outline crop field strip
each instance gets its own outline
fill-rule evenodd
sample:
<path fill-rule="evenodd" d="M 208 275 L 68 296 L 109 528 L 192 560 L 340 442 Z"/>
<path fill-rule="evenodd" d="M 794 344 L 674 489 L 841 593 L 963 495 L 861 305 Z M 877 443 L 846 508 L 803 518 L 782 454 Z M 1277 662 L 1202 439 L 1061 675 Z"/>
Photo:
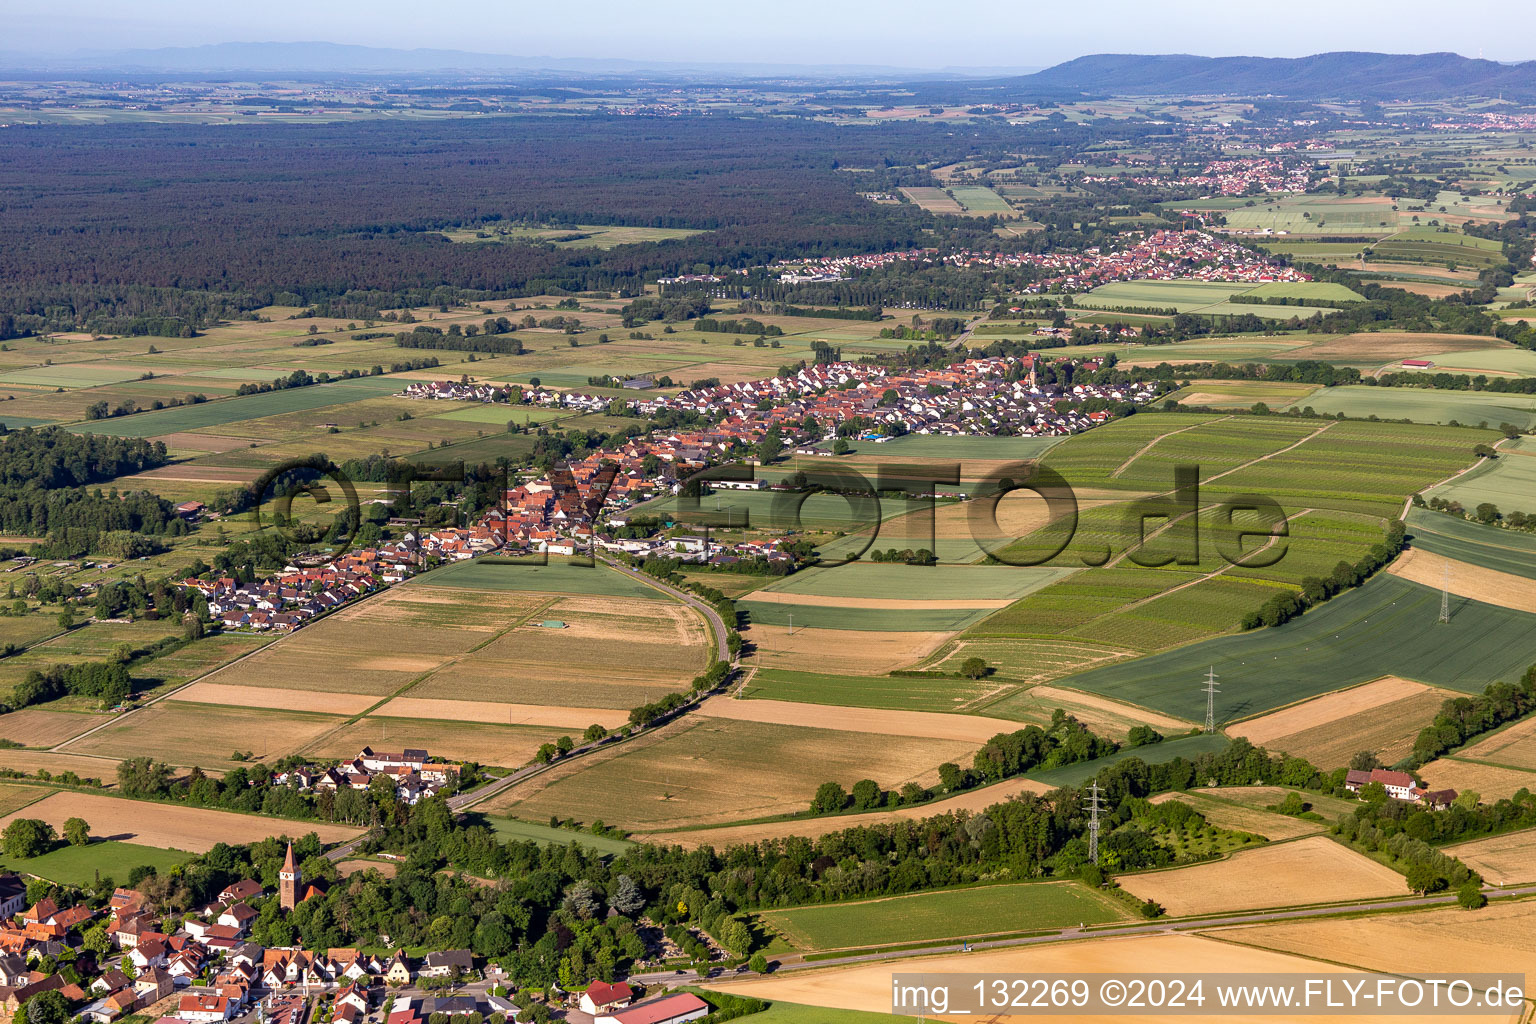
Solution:
<path fill-rule="evenodd" d="M 645 737 L 545 773 L 492 799 L 484 810 L 541 821 L 553 814 L 617 824 L 632 830 L 656 830 L 739 821 L 804 811 L 819 784 L 830 779 L 849 787 L 861 778 L 874 778 L 884 786 L 898 788 L 909 780 L 932 785 L 940 762 L 968 759 L 979 743 L 961 741 L 921 739 L 689 716 Z"/>
<path fill-rule="evenodd" d="M 1404 892 L 1403 877 L 1392 869 L 1323 836 L 1311 836 L 1241 851 L 1217 861 L 1157 871 L 1119 875 L 1117 879 L 1125 890 L 1141 899 L 1152 899 L 1164 906 L 1172 917 L 1396 896 Z"/>
<path fill-rule="evenodd" d="M 1202 717 L 1205 704 L 1196 684 L 1213 665 L 1221 678 L 1222 695 L 1217 700 L 1218 719 L 1232 721 L 1389 674 L 1464 692 L 1479 692 L 1490 682 L 1517 677 L 1536 657 L 1536 616 L 1464 599 L 1454 599 L 1450 624 L 1438 624 L 1440 592 L 1387 575 L 1381 575 L 1283 625 L 1207 640 L 1128 663 L 1095 668 L 1067 678 L 1067 685 L 1188 718 Z"/>
<path fill-rule="evenodd" d="M 1246 738 L 1256 746 L 1304 758 L 1325 771 L 1348 764 L 1355 753 L 1370 750 L 1385 764 L 1394 764 L 1410 752 L 1419 730 L 1431 723 L 1445 701 L 1459 694 L 1400 679 L 1390 677 L 1370 683 L 1334 692 L 1227 727 L 1227 734 Z"/>
<path fill-rule="evenodd" d="M 760 916 L 766 925 L 784 935 L 798 950 L 830 950 L 887 944 L 973 937 L 995 932 L 1014 932 L 1066 927 L 1081 923 L 1100 924 L 1128 919 L 1127 910 L 1076 882 L 1061 882 L 1032 882 L 935 891 L 873 900 L 767 911 Z"/>

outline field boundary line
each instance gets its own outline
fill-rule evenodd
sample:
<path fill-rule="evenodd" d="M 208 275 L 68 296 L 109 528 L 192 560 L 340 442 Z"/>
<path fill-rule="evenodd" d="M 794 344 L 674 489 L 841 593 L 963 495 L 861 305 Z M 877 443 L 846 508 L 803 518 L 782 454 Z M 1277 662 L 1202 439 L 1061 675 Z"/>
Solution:
<path fill-rule="evenodd" d="M 1111 473 L 1109 479 L 1117 478 L 1144 454 L 1163 440 L 1176 434 L 1230 419 L 1233 415 L 1229 414 L 1215 419 L 1202 421 L 1158 435 L 1137 451 Z"/>
<path fill-rule="evenodd" d="M 1405 521 L 1413 505 L 1413 498 L 1429 491 L 1446 485 L 1466 474 L 1474 470 L 1489 464 L 1489 460 L 1480 456 L 1473 463 L 1439 482 L 1427 486 L 1409 495 L 1405 500 L 1403 512 L 1399 518 Z M 1492 447 L 1497 450 L 1501 445 L 1516 439 L 1502 438 L 1494 442 Z"/>
<path fill-rule="evenodd" d="M 164 693 L 149 699 L 145 703 L 122 714 L 114 716 L 108 720 L 55 746 L 48 748 L 46 752 L 55 753 L 66 752 L 64 748 L 109 727 L 123 722 L 158 703 L 168 699 L 214 673 L 231 667 L 261 652 L 288 634 L 280 634 L 272 637 L 264 643 L 230 661 L 214 667 Z M 68 751 L 81 756 L 99 757 L 103 756 L 80 752 Z M 364 597 L 358 602 L 385 591 L 378 590 Z"/>
<path fill-rule="evenodd" d="M 416 686 L 522 625 L 560 599 L 560 596 L 552 596 L 525 614 L 465 651 L 446 660 L 441 664 L 409 680 L 398 689 L 386 695 L 359 713 L 346 718 L 334 727 L 317 736 L 295 753 L 301 754 L 346 728 L 366 718 L 388 703 L 404 695 Z"/>

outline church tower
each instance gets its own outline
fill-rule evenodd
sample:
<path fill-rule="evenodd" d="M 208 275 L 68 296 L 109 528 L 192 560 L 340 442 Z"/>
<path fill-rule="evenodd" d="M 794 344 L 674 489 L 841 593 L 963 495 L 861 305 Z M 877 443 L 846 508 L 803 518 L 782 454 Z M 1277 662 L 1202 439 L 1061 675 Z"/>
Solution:
<path fill-rule="evenodd" d="M 285 860 L 279 874 L 279 888 L 280 906 L 284 909 L 291 910 L 296 906 L 298 889 L 301 881 L 301 874 L 295 863 L 293 844 L 289 842 Z"/>

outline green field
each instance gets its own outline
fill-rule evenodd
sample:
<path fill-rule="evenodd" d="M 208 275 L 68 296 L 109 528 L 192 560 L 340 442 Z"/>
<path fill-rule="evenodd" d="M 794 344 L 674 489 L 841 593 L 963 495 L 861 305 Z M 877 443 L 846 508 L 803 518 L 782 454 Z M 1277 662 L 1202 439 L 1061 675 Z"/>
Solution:
<path fill-rule="evenodd" d="M 140 866 L 152 866 L 162 875 L 193 858 L 194 854 L 118 841 L 101 841 L 80 847 L 65 845 L 39 857 L 29 858 L 0 857 L 0 863 L 7 869 L 40 877 L 65 885 L 88 887 L 95 885 L 98 878 L 111 878 L 125 885 L 129 871 Z"/>
<path fill-rule="evenodd" d="M 1484 460 L 1481 464 L 1454 480 L 1424 493 L 1426 498 L 1436 497 L 1459 502 L 1469 511 L 1484 503 L 1493 503 L 1501 512 L 1522 511 L 1536 511 L 1536 438 L 1520 437 L 1514 441 L 1501 444 L 1498 458 Z"/>
<path fill-rule="evenodd" d="M 69 428 L 77 432 L 101 433 L 132 437 L 148 437 L 177 432 L 193 431 L 236 422 L 285 413 L 312 410 L 327 406 L 344 404 L 398 392 L 405 384 L 385 376 L 362 378 L 253 395 L 221 399 L 200 404 L 139 413 L 130 416 L 78 423 Z"/>
<path fill-rule="evenodd" d="M 806 671 L 759 669 L 752 675 L 743 697 L 840 706 L 939 712 L 955 712 L 965 703 L 977 700 L 996 690 L 996 683 L 953 677 L 842 676 Z"/>
<path fill-rule="evenodd" d="M 1124 281 L 1101 285 L 1081 297 L 1091 305 L 1102 306 L 1120 305 L 1165 308 L 1174 308 L 1181 312 L 1187 312 L 1227 300 L 1230 296 L 1244 292 L 1248 286 L 1236 283 L 1185 281 Z"/>
<path fill-rule="evenodd" d="M 1234 315 L 1246 313 L 1270 319 L 1288 320 L 1294 317 L 1307 317 L 1318 312 L 1330 312 L 1330 308 L 1299 305 L 1276 305 L 1235 303 L 1228 301 L 1232 295 L 1246 294 L 1254 289 L 1243 283 L 1150 280 L 1142 281 L 1114 282 L 1097 287 L 1081 297 L 1090 305 L 1099 306 L 1141 308 L 1171 308 L 1183 313 Z M 1362 297 L 1336 284 L 1337 292 L 1320 297 L 1358 299 Z M 1285 284 L 1275 295 L 1288 294 L 1284 289 L 1298 287 Z"/>
<path fill-rule="evenodd" d="M 1208 669 L 1215 667 L 1222 693 L 1217 699 L 1218 720 L 1231 721 L 1386 675 L 1395 675 L 1432 685 L 1478 693 L 1490 682 L 1515 679 L 1536 657 L 1536 616 L 1453 596 L 1451 623 L 1438 624 L 1441 592 L 1382 573 L 1361 587 L 1341 594 L 1285 625 L 1216 638 L 1149 657 L 1082 672 L 1065 680 L 1067 685 L 1196 720 L 1203 718 L 1205 699 L 1199 685 Z"/>
<path fill-rule="evenodd" d="M 956 186 L 951 189 L 954 198 L 965 207 L 967 213 L 982 215 L 992 214 L 1013 215 L 1013 209 L 998 193 L 989 188 L 981 186 Z"/>
<path fill-rule="evenodd" d="M 800 950 L 826 950 L 930 940 L 955 939 L 990 934 L 1056 929 L 1084 923 L 1100 924 L 1125 919 L 1128 915 L 1108 900 L 1076 882 L 1035 882 L 938 891 L 867 901 L 769 911 L 761 916 L 767 925 L 781 933 Z"/>
<path fill-rule="evenodd" d="M 1385 235 L 1395 232 L 1402 223 L 1411 223 L 1411 214 L 1392 210 L 1390 199 L 1383 198 L 1375 202 L 1350 202 L 1319 196 L 1297 196 L 1260 199 L 1255 201 L 1239 198 L 1236 202 L 1226 199 L 1183 201 L 1171 205 L 1181 208 L 1213 209 L 1222 211 L 1229 229 L 1248 231 L 1266 230 L 1311 236 L 1345 235 Z M 1273 239 L 1261 237 L 1260 244 L 1269 244 Z M 1284 243 L 1290 240 L 1282 236 L 1278 241 Z"/>
<path fill-rule="evenodd" d="M 51 387 L 84 388 L 117 383 L 137 379 L 144 371 L 134 367 L 119 366 L 67 365 L 0 371 L 0 384 L 19 384 Z"/>
<path fill-rule="evenodd" d="M 1312 282 L 1270 282 L 1262 284 L 1243 293 L 1244 295 L 1259 298 L 1276 298 L 1276 297 L 1347 302 L 1366 300 L 1363 295 L 1343 285 L 1335 283 L 1314 281 Z"/>
<path fill-rule="evenodd" d="M 1072 764 L 1042 772 L 1029 773 L 1029 777 L 1052 787 L 1080 786 L 1089 781 L 1104 768 L 1130 758 L 1135 758 L 1147 764 L 1162 764 L 1182 757 L 1190 761 L 1202 754 L 1224 750 L 1230 741 L 1219 733 L 1203 734 L 1167 739 L 1159 743 L 1121 750 L 1102 758 Z"/>
<path fill-rule="evenodd" d="M 494 403 L 483 403 L 430 417 L 436 419 L 489 424 L 504 428 L 507 422 L 526 423 L 541 423 L 574 415 L 573 410 L 548 408 L 521 404 L 517 405 Z"/>
<path fill-rule="evenodd" d="M 488 817 L 486 821 L 496 834 L 497 838 L 504 842 L 531 841 L 543 846 L 565 846 L 573 843 L 606 856 L 621 854 L 634 846 L 633 842 L 566 829 L 501 817 Z"/>
<path fill-rule="evenodd" d="M 800 571 L 764 588 L 767 592 L 835 597 L 904 598 L 942 600 L 988 600 L 1021 597 L 1060 578 L 1072 570 L 1055 568 L 967 565 L 912 566 L 896 563 L 877 563 L 860 561 L 832 568 L 812 568 Z M 875 545 L 878 549 L 882 542 L 877 538 Z"/>
<path fill-rule="evenodd" d="M 851 440 L 854 450 L 861 455 L 877 455 L 883 458 L 900 457 L 966 460 L 1024 460 L 1037 458 L 1062 441 L 1062 437 L 962 436 L 908 434 L 882 442 Z M 843 462 L 838 458 L 833 464 Z M 804 464 L 813 467 L 814 463 Z"/>
<path fill-rule="evenodd" d="M 1208 406 L 1214 408 L 1248 408 L 1261 401 L 1274 409 L 1280 409 L 1312 394 L 1318 389 L 1314 385 L 1285 382 L 1249 381 L 1196 380 L 1190 386 L 1168 395 L 1169 399 L 1198 406 Z"/>
<path fill-rule="evenodd" d="M 1407 516 L 1411 546 L 1454 560 L 1510 574 L 1536 579 L 1536 535 L 1473 522 L 1447 514 L 1415 507 Z"/>
<path fill-rule="evenodd" d="M 455 563 L 417 577 L 408 584 L 495 591 L 522 591 L 609 596 L 633 599 L 667 599 L 665 594 L 639 581 L 604 566 L 583 567 L 552 557 L 547 565 L 495 563 L 479 559 Z"/>
<path fill-rule="evenodd" d="M 779 1001 L 774 1001 L 765 1010 L 752 1015 L 754 1024 L 892 1024 L 910 1021 L 910 1017 L 866 1011 L 822 1007 Z"/>
<path fill-rule="evenodd" d="M 794 529 L 854 531 L 868 524 L 874 515 L 887 519 L 910 512 L 909 502 L 902 500 L 880 500 L 870 491 L 867 495 L 850 498 L 828 493 L 797 494 L 792 492 L 719 490 L 697 499 L 697 508 L 691 508 L 679 497 L 669 496 L 651 500 L 635 507 L 635 514 L 665 518 L 680 517 L 678 521 L 704 523 L 712 520 L 715 525 L 728 528 L 748 525 L 757 529 Z"/>
<path fill-rule="evenodd" d="M 1474 425 L 1486 423 L 1493 428 L 1508 422 L 1526 430 L 1536 425 L 1536 396 L 1482 391 L 1442 391 L 1429 389 L 1350 385 L 1321 389 L 1290 404 L 1294 407 L 1309 407 L 1322 415 L 1341 414 L 1355 418 L 1408 419 L 1418 423 Z"/>
<path fill-rule="evenodd" d="M 736 601 L 737 610 L 747 612 L 752 623 L 767 625 L 862 631 L 931 632 L 956 632 L 992 613 L 990 608 L 887 609 L 879 608 L 842 608 L 812 605 L 795 605 L 754 601 L 750 596 Z"/>

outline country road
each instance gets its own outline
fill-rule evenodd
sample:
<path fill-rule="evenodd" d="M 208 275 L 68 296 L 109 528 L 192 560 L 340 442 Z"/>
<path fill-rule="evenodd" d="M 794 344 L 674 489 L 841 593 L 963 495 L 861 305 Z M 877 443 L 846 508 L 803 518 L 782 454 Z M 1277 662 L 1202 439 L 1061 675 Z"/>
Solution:
<path fill-rule="evenodd" d="M 731 660 L 727 643 L 728 630 L 722 618 L 714 607 L 693 595 L 599 554 L 598 559 L 610 567 L 644 584 L 664 592 L 703 614 L 710 623 L 715 639 L 717 660 L 727 663 Z"/>

